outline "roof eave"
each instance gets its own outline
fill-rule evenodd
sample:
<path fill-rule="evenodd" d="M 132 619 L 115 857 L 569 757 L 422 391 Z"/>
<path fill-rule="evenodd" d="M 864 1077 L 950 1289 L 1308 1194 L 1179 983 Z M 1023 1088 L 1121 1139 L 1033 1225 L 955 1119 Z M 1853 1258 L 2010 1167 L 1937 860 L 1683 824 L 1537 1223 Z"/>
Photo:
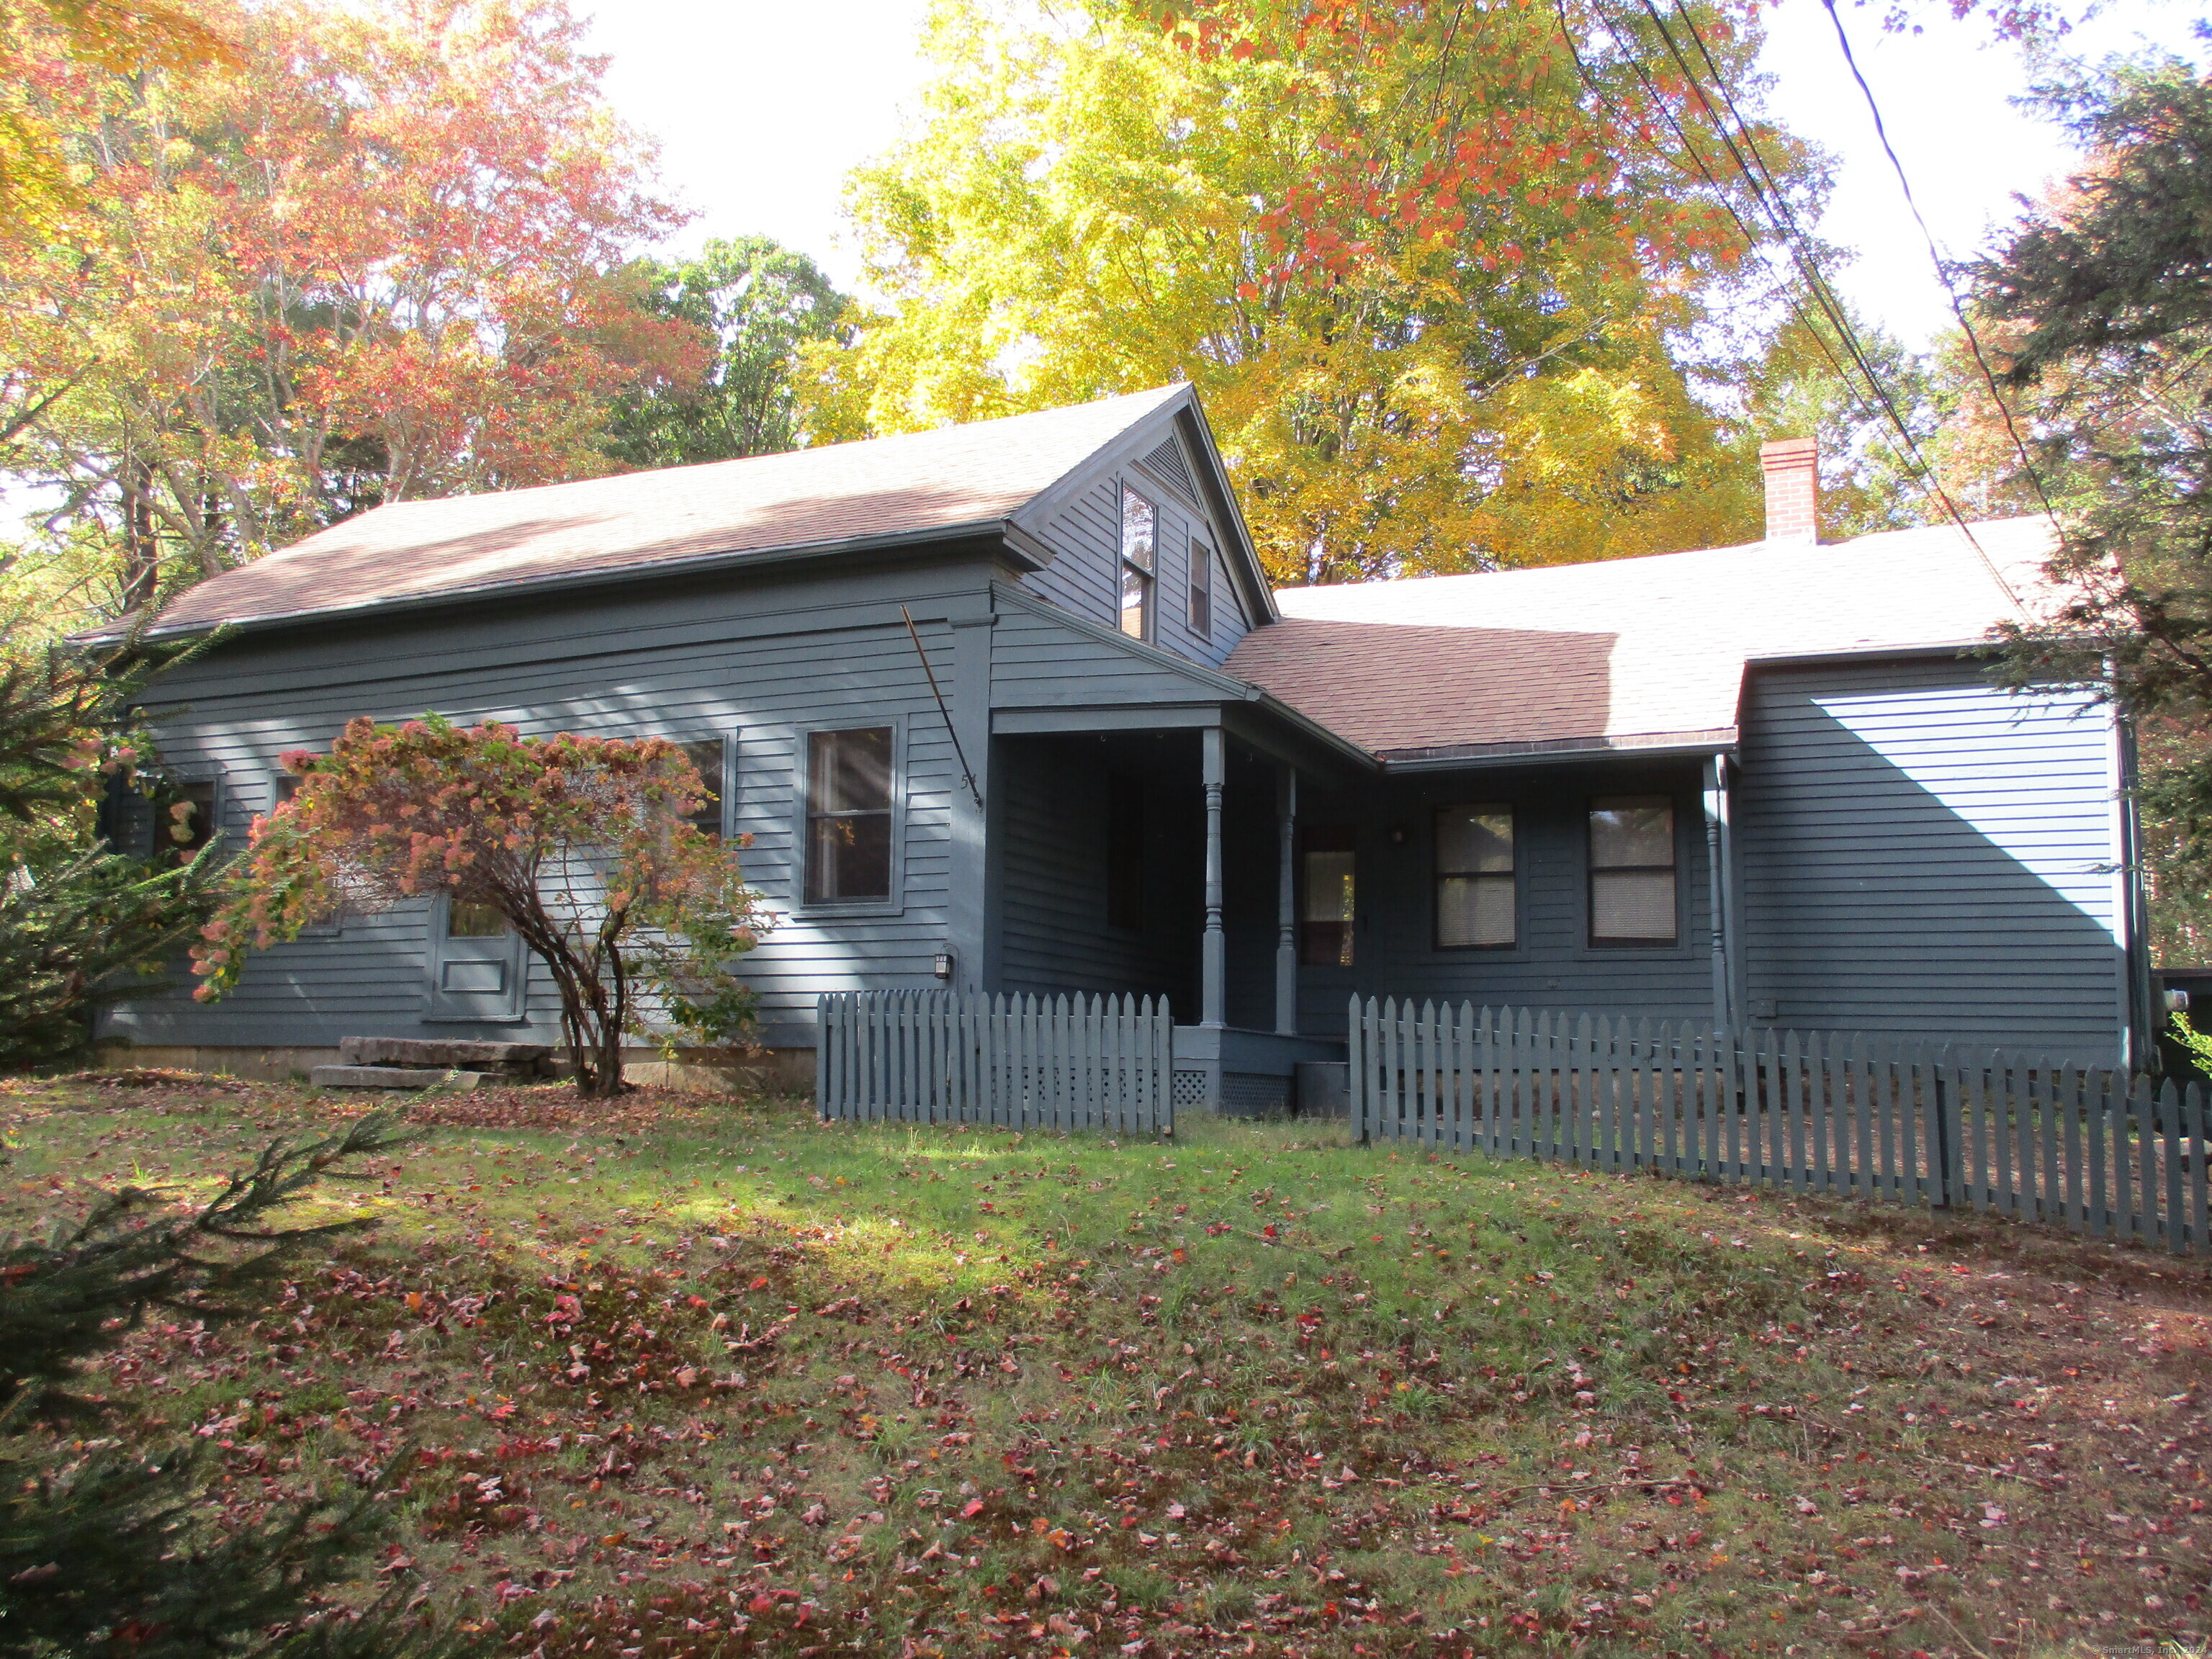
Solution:
<path fill-rule="evenodd" d="M 189 639 L 222 629 L 255 631 L 301 623 L 335 623 L 423 611 L 507 595 L 550 595 L 707 574 L 730 568 L 770 568 L 863 554 L 909 552 L 935 543 L 980 538 L 997 541 L 1009 562 L 1025 573 L 1043 568 L 1049 561 L 1034 540 L 1006 518 L 996 517 L 926 529 L 782 547 L 695 556 L 552 576 L 494 581 L 423 593 L 386 597 L 349 605 L 204 620 L 164 627 L 160 623 L 137 631 L 137 637 L 149 641 Z M 113 643 L 132 636 L 130 627 L 114 626 L 70 636 L 75 644 Z"/>
<path fill-rule="evenodd" d="M 1376 751 L 1385 774 L 1492 769 L 1599 759 L 1659 759 L 1734 752 L 1739 743 L 1739 729 L 1732 726 L 1705 730 L 1613 736 L 1606 735 Z"/>

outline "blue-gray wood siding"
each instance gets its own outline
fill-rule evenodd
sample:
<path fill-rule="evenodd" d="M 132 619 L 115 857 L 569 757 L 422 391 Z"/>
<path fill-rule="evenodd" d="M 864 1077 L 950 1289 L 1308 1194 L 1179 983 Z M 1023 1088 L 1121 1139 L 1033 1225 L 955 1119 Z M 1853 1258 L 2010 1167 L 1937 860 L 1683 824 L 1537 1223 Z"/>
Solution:
<path fill-rule="evenodd" d="M 783 921 L 745 963 L 770 1041 L 810 1041 L 812 999 L 822 989 L 931 985 L 933 957 L 946 943 L 950 793 L 961 786 L 945 727 L 896 609 L 912 605 L 942 687 L 953 684 L 953 635 L 944 617 L 988 604 L 988 562 L 947 563 L 811 580 L 740 577 L 609 599 L 440 613 L 403 624 L 240 636 L 165 680 L 159 728 L 165 758 L 187 776 L 221 776 L 226 825 L 234 831 L 270 803 L 283 750 L 325 747 L 350 717 L 398 720 L 433 709 L 463 721 L 501 718 L 532 734 L 566 729 L 605 736 L 736 737 L 734 825 L 756 838 L 744 867 Z M 428 909 L 415 906 L 346 923 L 338 938 L 300 940 L 255 957 L 233 994 L 204 1008 L 176 994 L 125 1005 L 107 1018 L 106 1030 L 147 1042 L 216 1044 L 325 1043 L 343 1034 L 456 1035 L 456 1026 L 423 1027 Z M 808 915 L 801 904 L 795 818 L 806 730 L 890 722 L 901 731 L 903 815 L 896 902 L 857 915 Z M 532 973 L 526 1006 L 533 1035 L 551 1035 L 558 1008 L 542 970 Z"/>
<path fill-rule="evenodd" d="M 1301 802 L 1302 827 L 1350 825 L 1357 831 L 1357 924 L 1352 968 L 1302 965 L 1299 970 L 1300 1030 L 1309 1035 L 1342 1036 L 1350 994 L 1530 1006 L 1658 1019 L 1709 1019 L 1713 1009 L 1708 869 L 1698 763 L 1621 760 L 1598 765 L 1571 764 L 1390 778 L 1350 795 L 1309 790 Z M 1670 946 L 1594 946 L 1589 943 L 1588 810 L 1593 795 L 1663 793 L 1674 803 L 1676 827 L 1677 943 Z M 1518 942 L 1510 949 L 1435 948 L 1433 816 L 1443 805 L 1506 803 L 1515 809 Z"/>
<path fill-rule="evenodd" d="M 1126 640 L 1113 629 L 1111 622 L 1090 619 L 1090 627 L 1073 626 L 1062 609 L 1016 593 L 1004 594 L 994 640 L 991 697 L 994 708 L 1097 708 L 1148 704 L 1207 704 L 1237 699 L 1238 684 L 1201 665 L 1186 665 L 1173 657 Z"/>
<path fill-rule="evenodd" d="M 1741 902 L 1741 988 L 1747 1010 L 1784 1027 L 1900 1033 L 2060 1052 L 2106 1065 L 2116 1059 L 2124 1019 L 2114 743 L 2110 717 L 2073 692 L 2015 697 L 1991 686 L 1974 665 L 1948 659 L 1776 668 L 1754 672 L 1747 693 L 1734 839 Z"/>
<path fill-rule="evenodd" d="M 1224 661 L 1248 627 L 1234 584 L 1218 564 L 1222 540 L 1200 510 L 1146 471 L 1130 464 L 1103 474 L 1038 528 L 1038 536 L 1056 555 L 1050 566 L 1022 578 L 1022 587 L 1079 617 L 1116 629 L 1120 623 L 1121 488 L 1125 481 L 1157 507 L 1154 643 L 1166 650 L 1213 666 Z M 1212 627 L 1203 633 L 1193 627 L 1190 601 L 1190 562 L 1193 545 L 1211 549 L 1215 560 Z"/>
<path fill-rule="evenodd" d="M 994 781 L 1004 796 L 997 869 L 1000 889 L 1001 984 L 996 988 L 1031 995 L 1080 993 L 1170 996 L 1180 1021 L 1194 1020 L 1203 849 L 1195 738 L 1179 732 L 1161 741 L 1168 752 L 1152 757 L 1130 753 L 1143 744 L 1109 744 L 1097 738 L 999 738 L 993 762 Z M 1116 773 L 1138 781 L 1144 804 L 1142 927 L 1133 930 L 1109 926 L 1108 907 L 1109 781 Z"/>

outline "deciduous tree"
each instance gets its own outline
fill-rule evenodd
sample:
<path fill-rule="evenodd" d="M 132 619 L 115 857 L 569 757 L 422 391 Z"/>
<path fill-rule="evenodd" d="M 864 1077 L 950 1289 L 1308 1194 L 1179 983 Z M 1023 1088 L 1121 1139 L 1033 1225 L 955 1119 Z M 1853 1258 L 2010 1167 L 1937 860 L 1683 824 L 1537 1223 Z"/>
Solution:
<path fill-rule="evenodd" d="M 670 264 L 641 261 L 636 270 L 647 308 L 654 314 L 694 325 L 712 337 L 716 347 L 702 379 L 693 384 L 669 381 L 639 389 L 617 398 L 607 441 L 611 454 L 629 466 L 647 467 L 686 465 L 793 450 L 803 444 L 793 374 L 800 349 L 811 343 L 849 343 L 848 301 L 808 257 L 761 236 L 709 240 L 697 258 Z"/>
<path fill-rule="evenodd" d="M 1164 19 L 1103 4 L 1049 20 L 944 0 L 927 40 L 941 68 L 919 131 L 858 179 L 854 203 L 878 286 L 897 312 L 866 321 L 855 351 L 812 351 L 809 420 L 831 436 L 904 429 L 1188 379 L 1202 392 L 1271 573 L 1290 582 L 1648 552 L 1756 533 L 1755 473 L 1705 392 L 1724 362 L 1692 344 L 1719 313 L 1767 283 L 1732 208 L 1735 189 L 1680 137 L 1704 109 L 1640 19 L 1601 0 L 1516 0 L 1498 6 L 1236 3 Z M 1718 64 L 1740 80 L 1758 40 L 1749 8 L 1702 0 L 1690 9 Z M 1821 179 L 1804 149 L 1769 122 L 1753 124 L 1780 188 L 1808 210 Z"/>
<path fill-rule="evenodd" d="M 368 505 L 605 471 L 602 420 L 608 398 L 662 376 L 695 377 L 705 348 L 696 326 L 641 312 L 627 263 L 635 246 L 678 222 L 646 187 L 647 149 L 609 112 L 563 0 L 422 0 L 378 8 L 194 0 L 192 13 L 236 46 L 237 62 L 183 76 L 157 70 L 125 75 L 73 52 L 58 28 L 34 27 L 21 44 L 27 106 L 55 134 L 82 208 L 64 234 L 18 224 L 0 236 L 0 360 L 9 363 L 6 468 L 60 492 L 59 524 L 93 524 L 117 551 L 117 605 L 144 605 L 163 583 L 216 571 Z"/>
<path fill-rule="evenodd" d="M 656 998 L 680 1019 L 732 1025 L 750 1012 L 729 964 L 754 945 L 767 920 L 740 875 L 736 851 L 685 821 L 705 797 L 697 774 L 682 748 L 663 738 L 526 738 L 496 721 L 465 728 L 432 714 L 394 727 L 355 720 L 326 756 L 295 750 L 283 763 L 303 779 L 295 796 L 256 823 L 228 900 L 193 952 L 205 1000 L 234 985 L 250 949 L 266 948 L 342 908 L 366 911 L 434 898 L 495 909 L 550 971 L 561 999 L 562 1030 L 580 1093 L 599 1097 L 623 1091 L 623 1036 L 644 1032 Z"/>

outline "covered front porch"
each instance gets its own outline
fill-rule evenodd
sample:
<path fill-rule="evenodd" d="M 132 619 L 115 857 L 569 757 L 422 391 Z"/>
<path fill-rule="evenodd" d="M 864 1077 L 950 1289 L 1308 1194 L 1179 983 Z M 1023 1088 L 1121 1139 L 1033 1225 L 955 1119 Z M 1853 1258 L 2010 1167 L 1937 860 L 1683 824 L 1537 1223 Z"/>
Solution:
<path fill-rule="evenodd" d="M 1173 1010 L 1176 1105 L 1247 1114 L 1296 1109 L 1298 1064 L 1344 1059 L 1346 1009 L 1353 995 L 1508 1004 L 1674 1020 L 1727 1018 L 1727 770 L 1712 752 L 1616 752 L 1510 757 L 1431 769 L 1388 770 L 1233 708 L 1002 712 L 994 727 L 987 941 L 978 988 L 1021 995 L 1164 996 Z"/>

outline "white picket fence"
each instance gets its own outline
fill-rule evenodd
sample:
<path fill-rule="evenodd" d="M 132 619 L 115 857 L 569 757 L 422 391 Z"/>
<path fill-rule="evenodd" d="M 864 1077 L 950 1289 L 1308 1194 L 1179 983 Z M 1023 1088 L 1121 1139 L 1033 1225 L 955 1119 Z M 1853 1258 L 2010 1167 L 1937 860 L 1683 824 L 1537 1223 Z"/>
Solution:
<path fill-rule="evenodd" d="M 2180 1252 L 2203 1253 L 2208 1235 L 2207 1106 L 2203 1090 L 2008 1053 L 1763 1030 L 1718 1033 L 1692 1025 L 1353 998 L 1350 1011 L 1349 1110 L 1355 1135 L 1621 1170 L 1638 1169 L 1915 1205 L 1963 1206 Z"/>
<path fill-rule="evenodd" d="M 1165 998 L 993 996 L 934 990 L 831 994 L 818 998 L 817 1107 L 823 1119 L 980 1123 L 1030 1130 L 1091 1130 L 1131 1134 L 1172 1133 L 1172 1018 Z"/>

